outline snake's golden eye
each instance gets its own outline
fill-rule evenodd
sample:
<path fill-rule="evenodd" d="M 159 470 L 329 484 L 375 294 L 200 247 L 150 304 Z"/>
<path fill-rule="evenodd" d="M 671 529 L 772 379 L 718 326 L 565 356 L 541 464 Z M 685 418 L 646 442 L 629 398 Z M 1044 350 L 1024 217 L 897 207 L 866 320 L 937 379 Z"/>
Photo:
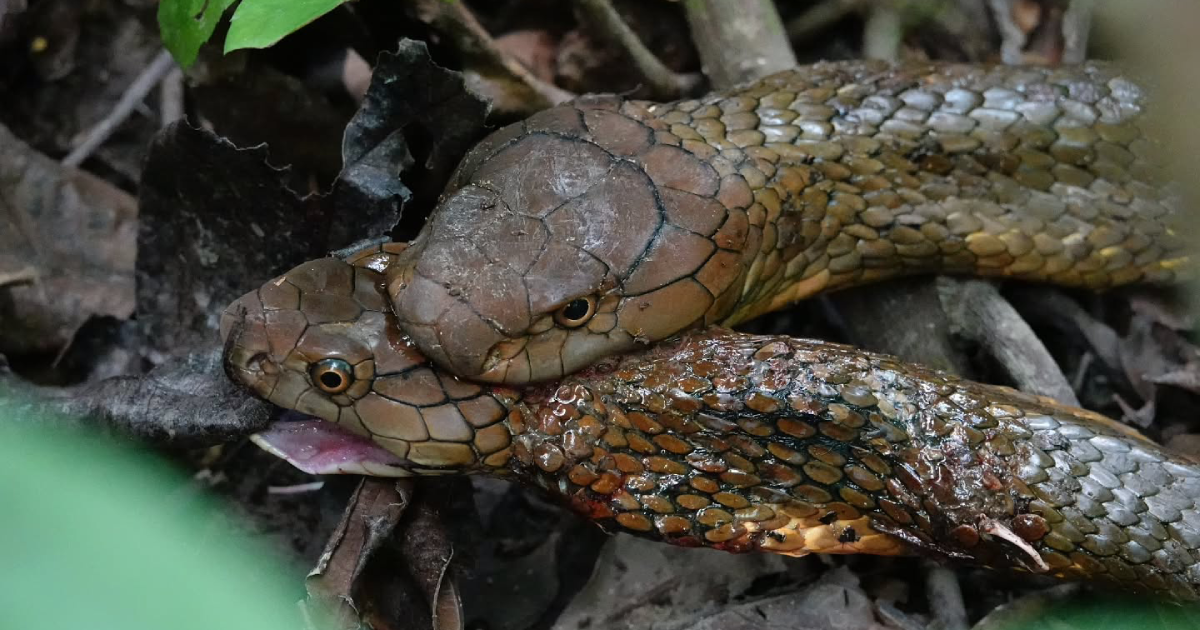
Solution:
<path fill-rule="evenodd" d="M 555 312 L 555 321 L 562 326 L 569 328 L 576 328 L 588 322 L 596 312 L 596 299 L 593 295 L 572 300 Z"/>
<path fill-rule="evenodd" d="M 324 359 L 315 364 L 310 371 L 311 380 L 316 387 L 329 394 L 339 394 L 347 390 L 353 382 L 354 378 L 352 366 L 344 360 L 338 359 Z"/>

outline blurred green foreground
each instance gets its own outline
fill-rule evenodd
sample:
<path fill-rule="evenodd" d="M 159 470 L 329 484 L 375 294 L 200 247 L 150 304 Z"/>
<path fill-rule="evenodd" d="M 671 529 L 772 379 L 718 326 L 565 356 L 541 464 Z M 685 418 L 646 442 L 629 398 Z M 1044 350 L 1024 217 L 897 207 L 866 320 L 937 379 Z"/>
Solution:
<path fill-rule="evenodd" d="M 304 594 L 297 574 L 286 575 L 271 553 L 248 539 L 233 535 L 209 501 L 175 470 L 129 447 L 119 447 L 98 438 L 14 428 L 0 416 L 0 630 L 64 629 L 85 630 L 295 629 L 303 627 L 296 603 Z"/>

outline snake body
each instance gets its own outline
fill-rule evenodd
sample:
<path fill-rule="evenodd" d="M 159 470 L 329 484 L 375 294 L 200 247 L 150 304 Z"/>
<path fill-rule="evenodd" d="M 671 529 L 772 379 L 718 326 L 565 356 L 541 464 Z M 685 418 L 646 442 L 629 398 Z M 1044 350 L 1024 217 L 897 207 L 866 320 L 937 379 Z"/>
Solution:
<path fill-rule="evenodd" d="M 1200 600 L 1200 467 L 1170 454 L 1106 417 L 1005 388 L 969 382 L 883 356 L 827 342 L 741 334 L 722 329 L 688 333 L 640 352 L 606 360 L 562 380 L 515 389 L 460 380 L 424 358 L 399 330 L 379 288 L 390 253 L 372 253 L 350 264 L 332 257 L 303 265 L 232 304 L 223 323 L 230 374 L 273 403 L 314 415 L 387 451 L 354 464 L 341 456 L 338 471 L 397 476 L 482 472 L 509 477 L 543 488 L 607 528 L 681 545 L 745 551 L 899 554 L 920 552 L 986 566 L 1109 582 L 1182 600 Z"/>
<path fill-rule="evenodd" d="M 1044 69 L 854 62 L 821 64 L 770 77 L 737 90 L 667 105 L 589 96 L 495 132 L 465 158 L 424 230 L 413 243 L 303 265 L 235 302 L 223 319 L 229 373 L 265 399 L 320 418 L 375 450 L 336 469 L 378 475 L 498 473 L 544 487 L 605 526 L 682 545 L 790 553 L 927 553 L 989 566 L 1114 582 L 1184 600 L 1200 599 L 1200 469 L 1103 417 L 1004 388 L 972 383 L 836 344 L 698 328 L 733 324 L 815 293 L 914 272 L 956 272 L 1021 278 L 1098 289 L 1136 282 L 1174 282 L 1189 258 L 1176 228 L 1181 198 L 1162 178 L 1153 142 L 1142 135 L 1144 96 L 1136 85 L 1105 65 Z M 260 441 L 279 450 L 273 433 Z"/>
<path fill-rule="evenodd" d="M 1154 143 L 1143 134 L 1146 98 L 1136 84 L 1102 63 L 1059 69 L 945 64 L 894 65 L 861 61 L 818 64 L 775 75 L 736 90 L 668 104 L 592 96 L 547 110 L 492 134 L 464 159 L 428 224 L 388 273 L 388 289 L 401 326 L 427 356 L 454 373 L 480 380 L 517 384 L 560 377 L 606 357 L 704 325 L 731 325 L 817 293 L 917 272 L 947 272 L 1019 278 L 1098 290 L 1135 282 L 1173 282 L 1188 257 L 1176 229 L 1182 201 L 1165 180 Z"/>

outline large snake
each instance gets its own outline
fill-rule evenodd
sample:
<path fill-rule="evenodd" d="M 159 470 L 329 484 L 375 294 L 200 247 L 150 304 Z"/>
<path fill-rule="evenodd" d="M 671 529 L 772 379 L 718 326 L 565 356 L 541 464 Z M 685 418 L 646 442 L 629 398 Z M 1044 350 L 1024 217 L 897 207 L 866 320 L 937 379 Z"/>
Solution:
<path fill-rule="evenodd" d="M 559 381 L 516 388 L 467 382 L 435 366 L 400 332 L 380 287 L 392 253 L 365 253 L 352 263 L 334 257 L 306 263 L 230 305 L 222 324 L 230 375 L 273 403 L 316 416 L 323 421 L 280 422 L 254 439 L 307 472 L 405 476 L 477 472 L 513 477 L 559 496 L 580 513 L 612 529 L 681 545 L 800 555 L 811 553 L 928 554 L 993 567 L 1104 581 L 1181 600 L 1200 600 L 1200 469 L 1103 416 L 1003 387 L 974 383 L 850 347 L 825 342 L 735 333 L 721 328 L 690 333 L 634 354 L 607 360 Z"/>
<path fill-rule="evenodd" d="M 775 75 L 734 91 L 666 105 L 595 96 L 547 110 L 493 133 L 465 157 L 429 222 L 388 275 L 388 287 L 400 324 L 425 355 L 452 372 L 479 380 L 515 384 L 560 377 L 606 357 L 707 324 L 732 325 L 816 293 L 915 272 L 950 272 L 1018 278 L 1099 289 L 1135 282 L 1170 282 L 1184 259 L 1183 245 L 1170 225 L 1180 217 L 1181 197 L 1163 182 L 1161 157 L 1143 133 L 1145 97 L 1137 85 L 1103 64 L 1054 69 L 937 64 L 894 66 L 879 62 L 824 63 Z"/>
<path fill-rule="evenodd" d="M 595 96 L 555 108 L 493 134 L 467 156 L 423 233 L 411 244 L 305 264 L 237 301 L 223 319 L 229 373 L 265 399 L 326 420 L 280 426 L 258 436 L 259 443 L 312 472 L 349 472 L 388 476 L 480 472 L 517 476 L 562 496 L 583 513 L 615 528 L 680 544 L 787 553 L 930 553 L 980 564 L 1116 582 L 1188 600 L 1200 599 L 1200 469 L 1102 416 L 1003 388 L 962 381 L 885 357 L 823 342 L 690 329 L 738 322 L 818 292 L 921 270 L 1009 276 L 1091 288 L 1174 280 L 1188 253 L 1170 224 L 1180 216 L 1181 199 L 1161 178 L 1153 147 L 1139 129 L 1144 99 L 1138 87 L 1103 65 L 1054 70 L 940 65 L 896 67 L 865 62 L 819 65 L 771 77 L 733 93 L 662 105 Z"/>

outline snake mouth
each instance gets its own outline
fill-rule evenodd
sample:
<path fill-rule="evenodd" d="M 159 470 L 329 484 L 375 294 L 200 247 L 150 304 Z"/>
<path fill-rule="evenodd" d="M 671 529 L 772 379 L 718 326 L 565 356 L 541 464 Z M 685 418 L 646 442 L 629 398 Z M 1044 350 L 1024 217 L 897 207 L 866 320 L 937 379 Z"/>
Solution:
<path fill-rule="evenodd" d="M 384 449 L 367 438 L 350 432 L 332 423 L 309 416 L 286 414 L 283 419 L 275 421 L 264 430 L 250 436 L 251 441 L 267 452 L 286 461 L 297 469 L 314 475 L 355 474 L 382 477 L 412 477 L 411 462 Z"/>

